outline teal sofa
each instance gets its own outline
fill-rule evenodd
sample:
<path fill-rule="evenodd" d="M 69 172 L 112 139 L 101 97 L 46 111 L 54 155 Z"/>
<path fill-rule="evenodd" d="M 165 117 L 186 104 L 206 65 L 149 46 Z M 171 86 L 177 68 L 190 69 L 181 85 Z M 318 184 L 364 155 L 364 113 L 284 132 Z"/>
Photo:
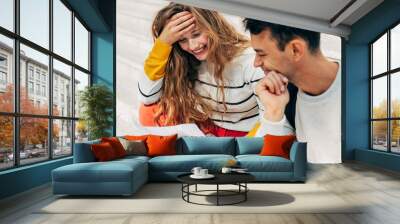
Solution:
<path fill-rule="evenodd" d="M 140 156 L 128 156 L 121 159 L 105 162 L 96 162 L 89 145 L 100 142 L 94 141 L 75 144 L 73 163 L 56 169 L 52 171 L 52 185 L 54 194 L 81 195 L 132 195 L 142 186 L 148 182 L 176 181 L 176 177 L 181 174 L 190 172 L 192 168 L 198 166 L 209 169 L 210 172 L 218 172 L 226 165 L 228 160 L 236 160 L 240 167 L 247 168 L 250 173 L 254 175 L 257 182 L 305 182 L 307 166 L 306 149 L 306 143 L 294 142 L 290 152 L 290 159 L 273 156 L 258 156 L 263 145 L 263 138 L 257 138 L 240 137 L 236 138 L 228 137 L 182 137 L 177 140 L 177 155 L 152 157 Z"/>

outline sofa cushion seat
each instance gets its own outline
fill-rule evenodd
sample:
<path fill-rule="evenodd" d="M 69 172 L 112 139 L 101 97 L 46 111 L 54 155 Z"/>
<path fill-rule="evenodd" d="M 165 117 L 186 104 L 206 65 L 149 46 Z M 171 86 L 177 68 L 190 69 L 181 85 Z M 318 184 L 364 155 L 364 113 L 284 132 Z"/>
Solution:
<path fill-rule="evenodd" d="M 193 167 L 200 167 L 208 169 L 213 172 L 219 171 L 227 162 L 229 160 L 236 160 L 233 156 L 229 155 L 215 154 L 203 155 L 181 155 L 165 156 L 161 156 L 155 157 L 149 160 L 149 170 L 155 172 L 159 171 L 166 172 L 190 172 Z"/>
<path fill-rule="evenodd" d="M 247 168 L 249 172 L 292 172 L 293 170 L 293 163 L 289 160 L 285 158 L 281 157 L 273 156 L 248 155 L 247 155 L 239 155 L 235 157 L 238 161 L 241 168 Z"/>
<path fill-rule="evenodd" d="M 151 158 L 146 156 L 145 156 L 129 155 L 131 156 L 127 156 L 116 160 L 111 161 L 114 162 L 121 162 L 132 163 L 136 163 L 135 161 L 149 162 L 147 161 Z"/>
<path fill-rule="evenodd" d="M 117 160 L 101 162 L 76 163 L 57 168 L 52 171 L 53 187 L 53 193 L 56 194 L 83 195 L 130 195 L 134 193 L 144 184 L 148 181 L 148 165 L 146 157 L 139 157 L 137 158 L 125 158 Z"/>
<path fill-rule="evenodd" d="M 131 181 L 134 172 L 135 173 L 147 176 L 147 173 L 142 173 L 148 169 L 144 168 L 147 166 L 146 162 L 139 159 L 120 159 L 122 160 L 117 160 L 105 162 L 101 162 L 79 163 L 67 165 L 53 170 L 53 180 L 60 182 L 124 182 Z"/>

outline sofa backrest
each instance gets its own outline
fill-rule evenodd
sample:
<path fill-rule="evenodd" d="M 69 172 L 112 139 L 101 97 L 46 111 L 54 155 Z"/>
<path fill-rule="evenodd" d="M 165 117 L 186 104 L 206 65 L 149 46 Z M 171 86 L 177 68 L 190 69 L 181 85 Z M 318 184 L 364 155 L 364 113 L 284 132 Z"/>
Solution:
<path fill-rule="evenodd" d="M 263 137 L 237 137 L 236 140 L 236 155 L 251 154 L 258 154 L 260 153 L 263 146 L 264 141 Z"/>
<path fill-rule="evenodd" d="M 88 141 L 79 143 L 75 143 L 74 148 L 73 159 L 73 163 L 77 163 L 94 162 L 96 161 L 94 155 L 91 150 L 91 145 L 100 143 L 100 142 L 99 138 L 98 140 Z"/>
<path fill-rule="evenodd" d="M 264 141 L 263 137 L 208 137 L 210 136 L 198 137 L 186 136 L 178 139 L 176 146 L 177 150 L 177 154 L 186 154 L 190 155 L 203 154 L 223 154 L 235 156 L 237 155 L 252 154 L 259 154 L 263 146 Z M 91 150 L 90 145 L 100 143 L 100 140 L 92 140 L 94 141 L 89 141 L 75 144 L 74 153 L 74 163 L 90 162 L 94 162 L 95 158 Z M 293 146 L 297 147 L 296 142 Z"/>
<path fill-rule="evenodd" d="M 177 143 L 177 154 L 187 154 L 191 155 L 198 154 L 223 154 L 235 156 L 235 138 L 231 137 L 198 137 L 186 136 L 179 139 Z"/>

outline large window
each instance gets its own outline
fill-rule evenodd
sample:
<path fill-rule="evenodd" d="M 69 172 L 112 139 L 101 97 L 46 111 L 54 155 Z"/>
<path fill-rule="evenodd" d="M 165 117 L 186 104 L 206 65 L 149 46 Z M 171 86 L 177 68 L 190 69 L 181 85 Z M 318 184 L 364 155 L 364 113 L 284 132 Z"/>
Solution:
<path fill-rule="evenodd" d="M 0 170 L 8 169 L 72 155 L 75 140 L 74 136 L 79 136 L 79 140 L 87 140 L 86 126 L 79 121 L 79 106 L 73 106 L 79 104 L 79 92 L 86 86 L 90 85 L 90 32 L 87 27 L 64 0 L 0 0 L 0 128 Z M 14 25 L 14 21 L 20 22 Z"/>
<path fill-rule="evenodd" d="M 371 113 L 371 149 L 395 153 L 400 153 L 400 68 L 400 23 L 398 25 L 390 29 L 378 38 L 370 45 L 371 59 Z"/>

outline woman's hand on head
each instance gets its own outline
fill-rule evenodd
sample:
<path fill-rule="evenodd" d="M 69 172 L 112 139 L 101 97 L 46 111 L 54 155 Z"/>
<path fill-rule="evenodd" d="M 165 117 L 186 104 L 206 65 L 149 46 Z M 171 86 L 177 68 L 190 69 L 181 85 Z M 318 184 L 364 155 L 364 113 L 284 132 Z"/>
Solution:
<path fill-rule="evenodd" d="M 180 40 L 183 36 L 185 34 L 190 31 L 192 31 L 195 27 L 195 19 L 191 13 L 187 11 L 183 11 L 183 12 L 178 13 L 171 17 L 171 18 L 166 24 L 163 30 L 158 38 L 162 41 L 170 45 L 171 45 Z"/>

